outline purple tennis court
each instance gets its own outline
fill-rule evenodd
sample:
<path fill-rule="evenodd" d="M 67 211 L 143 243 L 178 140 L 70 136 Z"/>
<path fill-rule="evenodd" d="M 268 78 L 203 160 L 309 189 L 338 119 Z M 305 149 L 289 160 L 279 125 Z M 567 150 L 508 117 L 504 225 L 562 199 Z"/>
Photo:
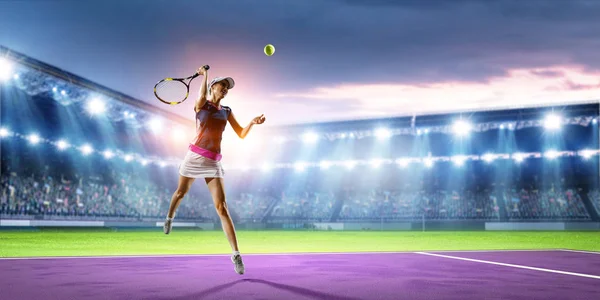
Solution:
<path fill-rule="evenodd" d="M 596 299 L 600 293 L 600 254 L 562 250 L 542 251 L 514 251 L 385 253 L 245 255 L 246 275 L 237 275 L 228 256 L 169 256 L 7 259 L 0 260 L 0 287 L 2 299 L 161 299 L 376 299 Z"/>

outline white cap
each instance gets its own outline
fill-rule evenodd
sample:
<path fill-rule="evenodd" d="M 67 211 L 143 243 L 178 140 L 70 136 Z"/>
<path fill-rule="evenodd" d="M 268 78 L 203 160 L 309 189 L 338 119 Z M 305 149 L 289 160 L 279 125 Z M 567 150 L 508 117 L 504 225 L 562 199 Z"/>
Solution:
<path fill-rule="evenodd" d="M 228 83 L 228 89 L 232 89 L 233 88 L 235 84 L 234 80 L 230 77 L 216 77 L 209 83 L 208 88 L 210 90 L 212 86 L 216 83 L 226 80 Z"/>

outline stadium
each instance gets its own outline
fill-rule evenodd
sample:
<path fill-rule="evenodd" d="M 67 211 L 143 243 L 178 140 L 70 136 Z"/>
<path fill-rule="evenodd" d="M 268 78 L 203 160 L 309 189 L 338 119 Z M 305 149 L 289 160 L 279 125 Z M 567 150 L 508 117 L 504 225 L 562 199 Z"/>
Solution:
<path fill-rule="evenodd" d="M 307 260 L 325 260 L 323 268 L 352 273 L 348 264 L 371 270 L 393 253 L 472 253 L 463 259 L 482 258 L 543 266 L 553 260 L 569 260 L 570 269 L 585 265 L 589 256 L 599 250 L 600 194 L 598 183 L 598 102 L 573 105 L 526 108 L 366 120 L 269 127 L 247 140 L 223 139 L 230 149 L 245 148 L 244 155 L 232 154 L 224 162 L 228 177 L 227 202 L 252 274 L 268 258 L 279 269 L 286 263 L 302 265 Z M 169 237 L 161 232 L 171 193 L 177 186 L 175 173 L 189 133 L 181 128 L 193 128 L 188 121 L 80 77 L 3 47 L 2 116 L 1 232 L 3 241 L 0 253 L 2 258 L 53 257 L 114 257 L 129 267 L 141 268 L 142 261 L 124 261 L 129 257 L 161 257 L 182 268 L 190 259 L 200 259 L 199 264 L 218 270 L 232 267 L 228 264 L 222 266 L 213 258 L 228 253 L 218 218 L 206 187 L 195 187 L 183 200 Z M 74 260 L 70 272 L 83 272 L 88 267 L 104 273 L 93 261 Z M 20 277 L 46 260 L 5 261 L 11 263 L 29 263 L 18 273 Z M 363 257 L 336 256 L 336 261 L 325 253 L 363 253 Z M 257 278 L 246 281 L 268 286 L 276 283 Z M 284 293 L 305 293 L 282 285 Z M 400 261 L 413 259 L 401 255 Z"/>
<path fill-rule="evenodd" d="M 533 0 L 522 3 L 480 1 L 273 1 L 165 2 L 133 1 L 0 1 L 0 300 L 58 299 L 303 299 L 307 300 L 434 299 L 596 299 L 600 293 L 600 62 L 597 55 L 600 3 L 578 0 L 563 3 Z M 177 78 L 193 79 L 184 89 Z"/>

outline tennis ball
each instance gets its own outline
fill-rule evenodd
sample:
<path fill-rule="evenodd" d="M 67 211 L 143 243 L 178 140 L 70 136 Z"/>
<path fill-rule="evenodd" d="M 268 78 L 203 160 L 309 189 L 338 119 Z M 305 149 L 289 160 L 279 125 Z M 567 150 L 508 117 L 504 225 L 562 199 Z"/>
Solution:
<path fill-rule="evenodd" d="M 273 55 L 275 51 L 275 47 L 273 45 L 269 44 L 264 47 L 264 52 L 267 56 L 271 56 Z"/>

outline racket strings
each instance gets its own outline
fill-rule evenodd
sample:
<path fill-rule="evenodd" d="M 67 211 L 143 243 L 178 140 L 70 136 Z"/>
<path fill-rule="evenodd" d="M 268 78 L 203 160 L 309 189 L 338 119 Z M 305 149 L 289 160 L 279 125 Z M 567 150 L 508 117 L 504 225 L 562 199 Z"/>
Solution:
<path fill-rule="evenodd" d="M 172 102 L 182 101 L 185 100 L 188 92 L 188 88 L 184 83 L 180 81 L 171 80 L 169 81 L 164 81 L 159 83 L 156 87 L 156 93 L 159 98 L 165 101 Z"/>

